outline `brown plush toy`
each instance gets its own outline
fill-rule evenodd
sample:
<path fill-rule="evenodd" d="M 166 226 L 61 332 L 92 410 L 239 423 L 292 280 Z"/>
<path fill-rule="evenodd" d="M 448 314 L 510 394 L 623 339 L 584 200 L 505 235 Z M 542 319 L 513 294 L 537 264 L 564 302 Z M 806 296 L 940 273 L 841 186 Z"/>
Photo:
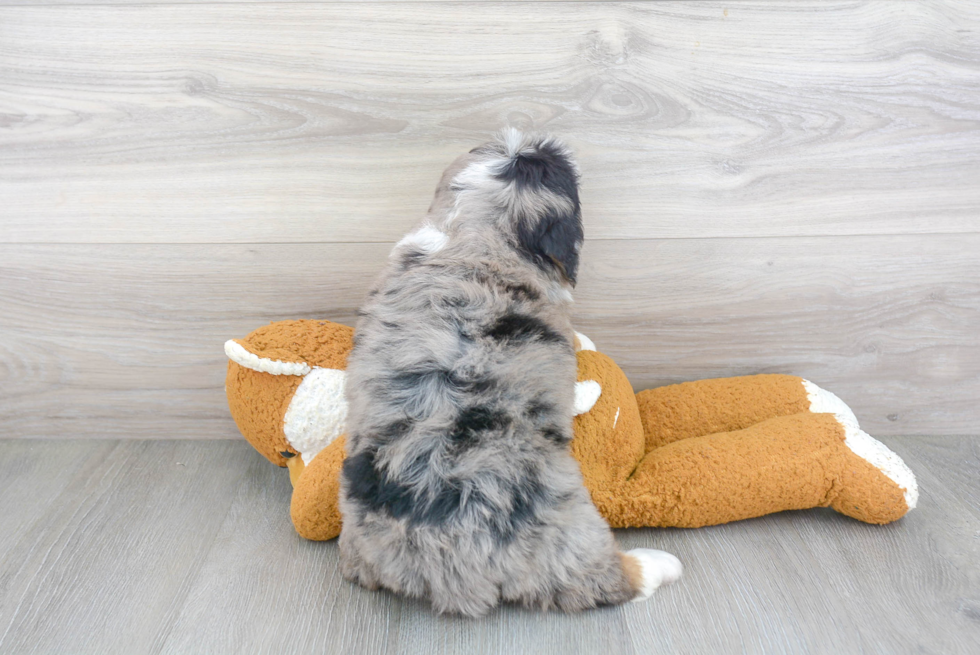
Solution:
<path fill-rule="evenodd" d="M 859 429 L 854 413 L 835 396 L 798 376 L 762 375 L 691 382 L 634 393 L 624 373 L 610 358 L 598 352 L 586 337 L 577 335 L 578 376 L 574 438 L 571 446 L 593 500 L 612 527 L 697 527 L 728 522 L 785 510 L 827 506 L 861 521 L 884 524 L 896 520 L 916 506 L 917 487 L 914 475 L 895 453 Z M 264 456 L 278 466 L 288 466 L 293 488 L 291 518 L 299 535 L 316 541 L 335 538 L 342 528 L 338 502 L 340 471 L 344 456 L 346 357 L 352 347 L 352 328 L 327 321 L 303 320 L 272 323 L 224 346 L 229 359 L 226 388 L 230 411 L 243 435 Z"/>

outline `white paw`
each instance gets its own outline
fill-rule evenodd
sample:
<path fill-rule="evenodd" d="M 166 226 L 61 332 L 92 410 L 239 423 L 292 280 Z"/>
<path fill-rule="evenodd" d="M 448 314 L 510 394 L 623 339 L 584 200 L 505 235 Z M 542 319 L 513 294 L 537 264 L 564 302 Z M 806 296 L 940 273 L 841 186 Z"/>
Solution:
<path fill-rule="evenodd" d="M 647 600 L 657 588 L 664 584 L 672 583 L 680 578 L 684 569 L 678 558 L 671 554 L 660 550 L 639 548 L 631 550 L 626 553 L 636 559 L 640 565 L 642 576 L 641 588 L 632 602 L 638 602 Z"/>

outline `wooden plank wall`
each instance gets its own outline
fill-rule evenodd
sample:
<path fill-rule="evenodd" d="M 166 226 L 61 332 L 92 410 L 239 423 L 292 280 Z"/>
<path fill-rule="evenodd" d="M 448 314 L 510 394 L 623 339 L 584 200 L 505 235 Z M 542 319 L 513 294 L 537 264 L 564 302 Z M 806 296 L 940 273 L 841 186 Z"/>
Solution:
<path fill-rule="evenodd" d="M 588 238 L 576 307 L 576 323 L 623 366 L 637 389 L 689 379 L 760 372 L 790 372 L 808 377 L 843 396 L 872 434 L 978 434 L 980 387 L 980 2 L 823 1 L 600 3 L 166 3 L 153 5 L 0 1 L 0 437 L 233 438 L 223 394 L 223 341 L 274 319 L 317 316 L 348 322 L 392 244 L 424 211 L 443 165 L 505 124 L 548 130 L 563 136 L 579 155 Z"/>

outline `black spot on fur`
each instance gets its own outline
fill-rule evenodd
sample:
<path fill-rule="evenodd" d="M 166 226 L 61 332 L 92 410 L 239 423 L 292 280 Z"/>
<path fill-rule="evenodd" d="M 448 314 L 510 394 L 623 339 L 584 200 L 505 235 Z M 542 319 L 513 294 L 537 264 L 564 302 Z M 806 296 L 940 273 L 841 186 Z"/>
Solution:
<path fill-rule="evenodd" d="M 378 430 L 376 437 L 379 442 L 387 444 L 406 436 L 410 431 L 415 423 L 411 420 L 407 418 L 392 423 Z"/>
<path fill-rule="evenodd" d="M 449 435 L 451 451 L 455 453 L 461 452 L 477 444 L 481 436 L 487 433 L 504 430 L 510 426 L 512 419 L 505 413 L 486 406 L 475 406 L 464 409 L 457 418 Z"/>
<path fill-rule="evenodd" d="M 553 413 L 555 409 L 554 406 L 549 403 L 541 401 L 532 401 L 526 407 L 525 412 L 528 417 L 532 419 L 536 419 L 549 414 Z"/>
<path fill-rule="evenodd" d="M 413 390 L 422 385 L 435 384 L 435 385 L 444 386 L 452 384 L 453 376 L 451 372 L 445 369 L 435 366 L 432 368 L 427 368 L 411 370 L 406 370 L 395 373 L 390 379 L 392 385 L 401 390 Z"/>
<path fill-rule="evenodd" d="M 540 299 L 540 293 L 536 290 L 528 285 L 524 284 L 510 284 L 504 283 L 501 287 L 504 292 L 519 300 L 536 301 Z"/>
<path fill-rule="evenodd" d="M 419 264 L 427 257 L 427 253 L 419 250 L 409 249 L 402 253 L 400 260 L 402 267 L 406 269 Z"/>
<path fill-rule="evenodd" d="M 497 387 L 498 383 L 496 379 L 490 378 L 479 378 L 471 380 L 461 380 L 457 382 L 457 387 L 464 392 L 476 394 L 483 393 L 493 390 Z"/>
<path fill-rule="evenodd" d="M 571 439 L 570 435 L 555 426 L 549 426 L 541 429 L 541 433 L 547 440 L 560 444 L 568 443 Z"/>
<path fill-rule="evenodd" d="M 550 328 L 546 323 L 535 317 L 523 314 L 512 313 L 501 316 L 485 333 L 486 336 L 502 342 L 513 341 L 525 341 L 538 340 L 548 342 L 569 344 L 567 340 L 561 335 Z"/>
<path fill-rule="evenodd" d="M 413 517 L 414 522 L 432 525 L 440 525 L 447 522 L 460 511 L 461 503 L 461 489 L 451 483 L 444 483 L 439 492 L 431 500 L 424 504 L 420 511 L 415 513 Z"/>
<path fill-rule="evenodd" d="M 432 364 L 432 368 L 425 368 L 399 371 L 391 376 L 384 384 L 390 384 L 390 389 L 400 396 L 406 392 L 414 392 L 419 386 L 430 386 L 440 389 L 444 388 L 448 390 L 463 394 L 479 394 L 495 389 L 498 384 L 497 380 L 491 377 L 466 375 Z M 461 334 L 459 338 L 465 342 L 473 339 L 467 335 Z"/>
<path fill-rule="evenodd" d="M 348 497 L 362 504 L 367 508 L 376 512 L 385 510 L 397 519 L 410 513 L 414 504 L 413 493 L 406 487 L 388 480 L 387 476 L 378 471 L 375 465 L 377 450 L 370 448 L 345 459 L 342 470 L 347 489 Z"/>
<path fill-rule="evenodd" d="M 547 504 L 549 500 L 547 491 L 540 481 L 538 473 L 533 468 L 528 468 L 519 484 L 514 487 L 511 505 L 509 512 L 500 514 L 492 525 L 492 532 L 495 538 L 505 544 L 511 542 L 519 532 L 528 525 L 537 522 L 537 509 Z"/>
<path fill-rule="evenodd" d="M 359 503 L 370 511 L 387 514 L 396 519 L 407 519 L 413 524 L 440 525 L 451 520 L 461 510 L 462 489 L 457 481 L 445 480 L 436 494 L 428 498 L 417 497 L 409 487 L 389 479 L 386 474 L 378 470 L 376 465 L 377 449 L 369 448 L 345 460 L 342 471 L 349 498 Z M 410 465 L 409 469 L 425 466 L 428 454 L 419 457 Z"/>

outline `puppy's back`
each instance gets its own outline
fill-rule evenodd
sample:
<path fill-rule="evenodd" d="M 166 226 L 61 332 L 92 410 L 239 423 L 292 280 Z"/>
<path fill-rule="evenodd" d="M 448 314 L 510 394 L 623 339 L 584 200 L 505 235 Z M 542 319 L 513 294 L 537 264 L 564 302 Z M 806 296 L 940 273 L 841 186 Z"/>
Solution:
<path fill-rule="evenodd" d="M 504 598 L 542 607 L 558 605 L 571 609 L 627 600 L 637 594 L 637 585 L 624 569 L 609 530 L 590 501 L 569 451 L 576 365 L 567 305 L 577 270 L 582 234 L 575 169 L 565 150 L 554 141 L 510 135 L 467 154 L 441 186 L 428 221 L 400 242 L 361 314 L 348 367 L 348 455 L 342 477 L 341 506 L 344 517 L 341 547 L 345 575 L 365 585 L 430 598 L 437 609 L 477 616 Z"/>

